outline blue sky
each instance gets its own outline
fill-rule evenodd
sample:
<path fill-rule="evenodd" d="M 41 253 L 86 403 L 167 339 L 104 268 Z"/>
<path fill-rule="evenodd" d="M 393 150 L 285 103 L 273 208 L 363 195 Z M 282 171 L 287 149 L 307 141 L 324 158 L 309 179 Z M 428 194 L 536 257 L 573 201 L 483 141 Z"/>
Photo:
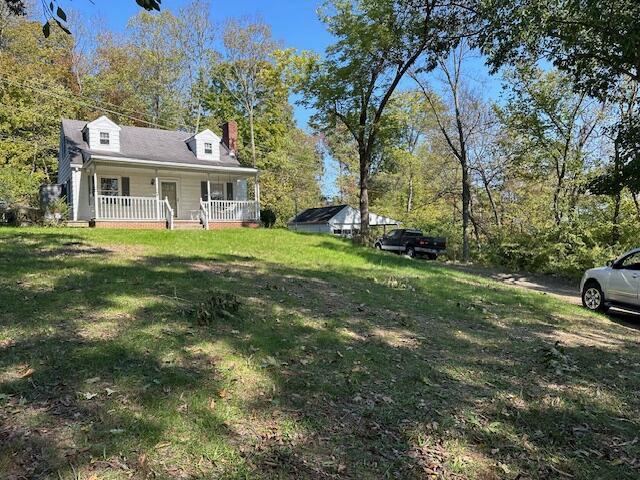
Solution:
<path fill-rule="evenodd" d="M 321 2 L 316 0 L 211 0 L 211 10 L 208 14 L 214 23 L 220 23 L 230 17 L 251 16 L 260 15 L 272 28 L 274 37 L 286 47 L 292 47 L 301 50 L 310 50 L 322 53 L 332 40 L 323 23 L 319 21 L 316 11 Z M 129 18 L 141 10 L 134 0 L 87 0 L 58 0 L 61 6 L 69 10 L 78 10 L 88 19 L 99 17 L 106 22 L 108 28 L 115 31 L 123 30 Z M 468 70 L 469 76 L 482 83 L 481 89 L 490 97 L 497 98 L 499 91 L 499 82 L 489 78 L 487 70 L 481 58 L 474 58 L 469 61 Z M 325 161 L 325 176 L 322 183 L 325 195 L 331 196 L 337 193 L 335 187 L 336 165 L 328 157 Z M 295 106 L 295 116 L 299 126 L 305 128 L 311 112 L 300 106 Z M 188 1 L 184 0 L 162 0 L 162 8 L 166 10 L 177 10 Z"/>

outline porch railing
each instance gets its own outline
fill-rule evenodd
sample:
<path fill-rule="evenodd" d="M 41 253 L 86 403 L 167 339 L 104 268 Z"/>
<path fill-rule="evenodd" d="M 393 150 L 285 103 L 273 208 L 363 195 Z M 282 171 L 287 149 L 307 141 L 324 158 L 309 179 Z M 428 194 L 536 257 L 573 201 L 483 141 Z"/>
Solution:
<path fill-rule="evenodd" d="M 165 197 L 164 201 L 161 202 L 161 207 L 163 212 L 166 219 L 168 229 L 173 230 L 174 228 L 174 212 L 169 201 L 167 197 Z"/>
<path fill-rule="evenodd" d="M 209 218 L 207 202 L 204 202 L 201 198 L 200 201 L 200 207 L 198 217 L 205 230 L 209 230 Z"/>
<path fill-rule="evenodd" d="M 237 201 L 215 200 L 205 202 L 207 206 L 208 220 L 219 222 L 257 221 L 259 218 L 259 211 L 258 202 L 252 200 L 248 201 Z"/>
<path fill-rule="evenodd" d="M 102 195 L 97 195 L 96 204 L 97 211 L 95 215 L 97 219 L 104 220 L 156 220 L 165 218 L 164 205 L 166 203 L 155 197 L 110 196 Z"/>

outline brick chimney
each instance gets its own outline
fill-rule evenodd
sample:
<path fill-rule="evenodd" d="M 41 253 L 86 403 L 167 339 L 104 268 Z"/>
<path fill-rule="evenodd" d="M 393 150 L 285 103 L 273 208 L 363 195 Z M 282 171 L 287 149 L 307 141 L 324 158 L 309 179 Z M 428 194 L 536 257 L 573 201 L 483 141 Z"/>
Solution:
<path fill-rule="evenodd" d="M 237 123 L 232 120 L 223 124 L 222 129 L 222 141 L 229 149 L 233 154 L 237 153 L 238 130 Z"/>

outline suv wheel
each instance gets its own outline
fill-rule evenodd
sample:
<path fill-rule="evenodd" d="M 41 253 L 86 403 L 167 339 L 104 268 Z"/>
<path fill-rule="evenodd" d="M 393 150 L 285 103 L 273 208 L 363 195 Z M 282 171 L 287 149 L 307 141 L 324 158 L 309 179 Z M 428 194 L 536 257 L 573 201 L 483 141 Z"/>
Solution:
<path fill-rule="evenodd" d="M 596 311 L 605 312 L 609 309 L 604 305 L 604 295 L 600 286 L 597 282 L 591 281 L 586 283 L 583 289 L 582 296 L 582 303 L 584 307 L 592 311 Z"/>

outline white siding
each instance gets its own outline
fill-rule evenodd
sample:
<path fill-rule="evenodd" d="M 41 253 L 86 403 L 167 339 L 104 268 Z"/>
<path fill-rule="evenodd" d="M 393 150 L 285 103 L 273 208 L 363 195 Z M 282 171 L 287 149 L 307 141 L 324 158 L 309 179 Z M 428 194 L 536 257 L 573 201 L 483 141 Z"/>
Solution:
<path fill-rule="evenodd" d="M 220 145 L 221 139 L 211 131 L 207 129 L 195 135 L 188 140 L 187 144 L 192 152 L 195 154 L 198 159 L 204 160 L 219 161 L 220 159 Z M 205 153 L 205 143 L 210 143 L 212 147 L 212 152 L 209 154 Z"/>
<path fill-rule="evenodd" d="M 306 224 L 290 225 L 289 228 L 291 230 L 308 233 L 332 233 L 332 229 L 328 224 L 324 223 L 325 224 Z"/>
<path fill-rule="evenodd" d="M 337 228 L 341 229 L 346 228 L 360 224 L 360 212 L 351 206 L 347 206 L 330 219 L 329 223 L 333 228 Z"/>
<path fill-rule="evenodd" d="M 96 120 L 87 124 L 86 128 L 86 139 L 90 149 L 99 151 L 116 152 L 120 152 L 120 144 L 119 139 L 120 127 L 106 117 L 102 116 Z M 100 143 L 100 133 L 109 133 L 109 145 L 104 145 Z"/>
<path fill-rule="evenodd" d="M 81 219 L 79 215 L 81 210 L 79 204 L 81 197 L 80 189 L 81 185 L 82 177 L 82 171 L 76 168 L 72 171 L 71 175 L 70 190 L 68 193 L 69 197 L 68 202 L 71 208 L 71 218 L 75 221 Z"/>

